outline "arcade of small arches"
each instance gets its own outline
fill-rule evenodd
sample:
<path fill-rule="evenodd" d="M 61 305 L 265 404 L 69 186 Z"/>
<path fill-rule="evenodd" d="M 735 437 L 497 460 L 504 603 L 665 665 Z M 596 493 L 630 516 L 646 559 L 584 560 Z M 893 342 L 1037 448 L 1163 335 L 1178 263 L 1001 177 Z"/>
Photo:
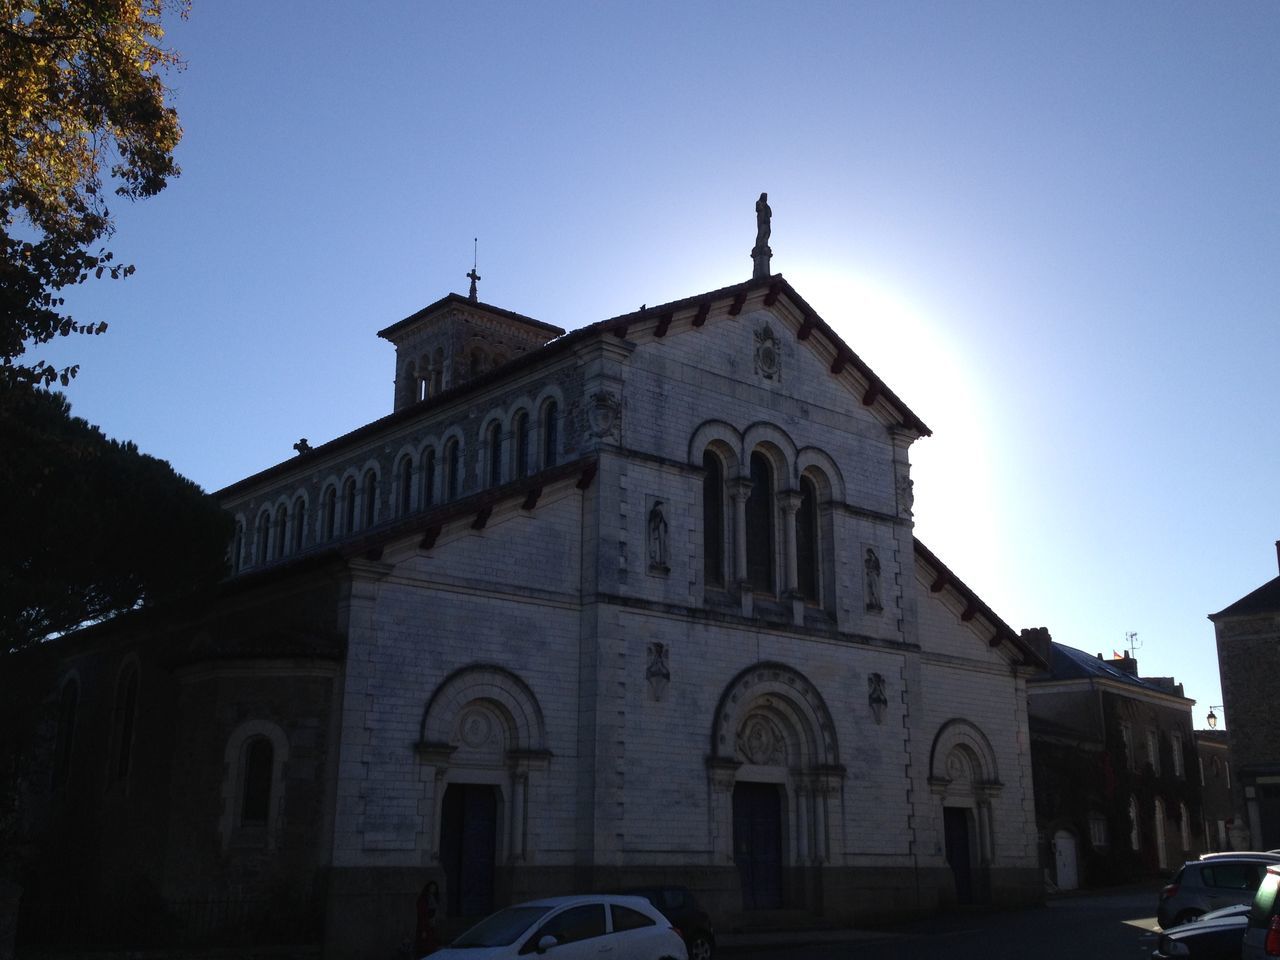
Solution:
<path fill-rule="evenodd" d="M 696 431 L 690 446 L 690 462 L 702 469 L 702 521 L 704 580 L 708 590 L 735 588 L 744 595 L 763 595 L 803 600 L 807 604 L 833 608 L 835 545 L 832 518 L 833 506 L 844 499 L 844 483 L 833 459 L 814 447 L 798 448 L 784 430 L 769 424 L 755 424 L 742 433 L 724 422 L 706 422 Z"/>
<path fill-rule="evenodd" d="M 403 393 L 401 401 L 416 402 L 432 398 L 454 385 L 454 372 L 443 347 L 438 347 L 433 351 L 424 352 L 418 359 L 409 359 L 403 364 L 397 386 Z M 509 358 L 503 351 L 491 349 L 480 343 L 471 343 L 465 353 L 465 379 L 473 379 L 507 362 Z"/>
<path fill-rule="evenodd" d="M 263 566 L 304 552 L 307 548 L 367 530 L 386 520 L 399 519 L 457 499 L 467 493 L 463 466 L 468 455 L 463 431 L 455 426 L 446 430 L 441 437 L 400 451 L 387 479 L 383 465 L 371 460 L 361 468 L 349 468 L 341 478 L 330 478 L 321 485 L 317 515 L 311 516 L 305 490 L 259 508 L 251 530 L 243 517 L 238 517 L 231 554 L 233 572 Z M 560 398 L 548 391 L 534 404 L 518 404 L 506 413 L 493 411 L 484 419 L 475 455 L 476 489 L 491 488 L 556 465 L 560 458 L 563 416 Z"/>

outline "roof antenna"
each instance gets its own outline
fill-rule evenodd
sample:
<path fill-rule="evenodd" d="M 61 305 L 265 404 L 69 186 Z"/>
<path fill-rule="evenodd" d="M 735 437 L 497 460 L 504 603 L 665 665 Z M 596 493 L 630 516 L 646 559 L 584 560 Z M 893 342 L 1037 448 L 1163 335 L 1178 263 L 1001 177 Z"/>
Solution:
<path fill-rule="evenodd" d="M 478 254 L 478 238 L 473 238 L 473 269 L 466 275 L 470 281 L 470 286 L 468 298 L 471 302 L 477 302 L 477 282 L 482 278 L 477 274 Z"/>
<path fill-rule="evenodd" d="M 1142 646 L 1137 639 L 1138 635 L 1136 632 L 1126 632 L 1125 637 L 1125 641 L 1127 648 L 1128 655 L 1135 658 L 1137 650 Z"/>

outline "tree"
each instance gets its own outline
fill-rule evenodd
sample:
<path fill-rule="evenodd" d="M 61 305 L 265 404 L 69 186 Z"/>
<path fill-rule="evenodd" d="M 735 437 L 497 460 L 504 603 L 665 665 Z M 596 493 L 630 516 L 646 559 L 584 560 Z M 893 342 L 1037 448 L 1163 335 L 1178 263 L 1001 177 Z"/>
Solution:
<path fill-rule="evenodd" d="M 165 9 L 185 17 L 191 0 L 0 0 L 0 239 L 0 380 L 50 385 L 58 379 L 65 385 L 78 369 L 76 364 L 57 371 L 44 361 L 23 362 L 26 349 L 62 335 L 103 333 L 106 323 L 81 323 L 64 311 L 63 289 L 106 274 L 117 279 L 133 273 L 100 244 L 113 234 L 113 221 L 105 200 L 104 168 L 116 194 L 133 199 L 153 196 L 180 172 L 172 155 L 182 133 L 176 111 L 165 104 L 168 91 L 161 75 L 182 65 L 174 52 L 161 47 Z"/>
<path fill-rule="evenodd" d="M 140 453 L 134 444 L 107 439 L 98 428 L 70 415 L 70 405 L 63 395 L 27 385 L 0 389 L 0 491 L 4 492 L 0 524 L 0 656 L 85 624 L 139 607 L 175 600 L 215 584 L 226 574 L 226 551 L 232 523 L 213 498 L 174 471 L 168 463 Z"/>

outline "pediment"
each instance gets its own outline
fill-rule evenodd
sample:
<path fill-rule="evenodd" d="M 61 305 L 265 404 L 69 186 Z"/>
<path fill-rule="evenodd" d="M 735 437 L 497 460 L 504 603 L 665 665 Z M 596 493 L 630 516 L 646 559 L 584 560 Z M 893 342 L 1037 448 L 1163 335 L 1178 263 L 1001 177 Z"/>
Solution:
<path fill-rule="evenodd" d="M 807 354 L 816 369 L 838 381 L 854 401 L 875 416 L 887 428 L 904 430 L 916 436 L 931 436 L 931 430 L 858 355 L 780 274 L 611 318 L 569 335 L 568 340 L 589 330 L 642 344 L 676 337 L 693 336 L 716 336 L 726 320 L 741 320 L 747 324 L 754 340 L 751 364 L 756 375 L 767 381 L 787 377 L 779 361 L 789 345 Z"/>

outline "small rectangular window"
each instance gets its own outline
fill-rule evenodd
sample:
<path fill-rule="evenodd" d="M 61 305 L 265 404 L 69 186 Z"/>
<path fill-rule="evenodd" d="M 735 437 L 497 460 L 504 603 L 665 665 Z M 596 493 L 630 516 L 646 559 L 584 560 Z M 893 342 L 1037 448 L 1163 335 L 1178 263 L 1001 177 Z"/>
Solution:
<path fill-rule="evenodd" d="M 1090 840 L 1093 847 L 1097 849 L 1105 849 L 1108 845 L 1108 826 L 1105 817 L 1100 814 L 1095 814 L 1090 817 L 1089 825 L 1090 831 Z"/>

